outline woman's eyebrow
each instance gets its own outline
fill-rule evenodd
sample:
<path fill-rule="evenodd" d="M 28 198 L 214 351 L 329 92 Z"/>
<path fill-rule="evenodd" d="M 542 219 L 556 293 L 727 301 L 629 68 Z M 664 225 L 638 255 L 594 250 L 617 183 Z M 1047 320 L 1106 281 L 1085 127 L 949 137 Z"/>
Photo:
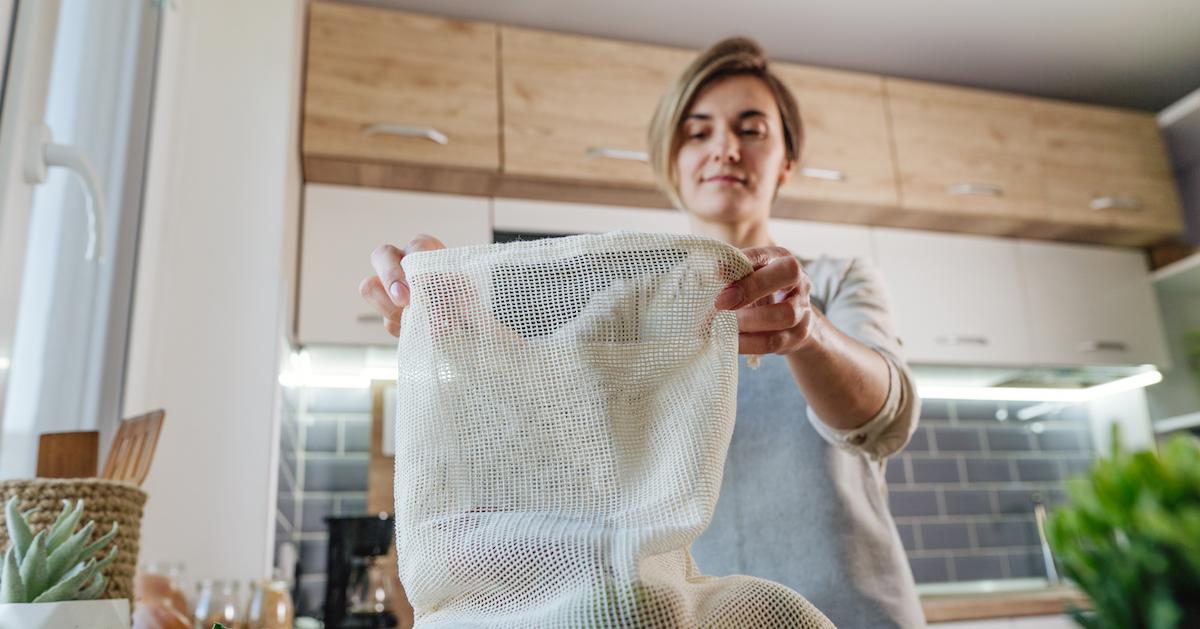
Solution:
<path fill-rule="evenodd" d="M 767 117 L 765 113 L 759 110 L 754 109 L 750 109 L 741 112 L 738 116 L 739 120 L 755 117 Z M 708 121 L 713 119 L 712 114 L 702 113 L 691 113 L 686 116 L 685 121 L 690 120 Z"/>

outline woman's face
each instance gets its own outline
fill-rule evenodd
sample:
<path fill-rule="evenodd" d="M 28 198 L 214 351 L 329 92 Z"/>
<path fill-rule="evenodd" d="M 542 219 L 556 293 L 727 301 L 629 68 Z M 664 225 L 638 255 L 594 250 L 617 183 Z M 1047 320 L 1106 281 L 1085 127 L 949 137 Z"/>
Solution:
<path fill-rule="evenodd" d="M 675 157 L 679 195 L 688 211 L 703 220 L 728 223 L 767 217 L 777 189 L 790 175 L 792 164 L 787 158 L 782 123 L 778 107 L 768 86 L 761 79 L 751 76 L 734 76 L 719 80 L 707 86 L 697 95 L 682 122 L 682 141 Z"/>

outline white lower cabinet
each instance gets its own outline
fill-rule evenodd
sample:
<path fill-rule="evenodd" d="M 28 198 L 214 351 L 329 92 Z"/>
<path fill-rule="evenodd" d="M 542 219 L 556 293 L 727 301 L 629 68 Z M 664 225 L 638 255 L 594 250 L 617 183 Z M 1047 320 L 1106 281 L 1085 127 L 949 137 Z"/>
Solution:
<path fill-rule="evenodd" d="M 876 228 L 874 232 L 875 254 L 891 297 L 894 322 L 910 362 L 936 364 L 1020 365 L 1030 363 L 1029 326 L 1024 308 L 1015 241 L 984 237 L 941 234 L 911 230 Z"/>
<path fill-rule="evenodd" d="M 938 629 L 1074 629 L 1078 627 L 1070 617 L 1065 615 L 1050 615 L 1048 616 L 1032 616 L 1008 618 L 998 618 L 977 620 L 936 623 L 930 623 L 930 627 Z"/>
<path fill-rule="evenodd" d="M 484 198 L 317 184 L 307 184 L 305 196 L 297 318 L 297 342 L 306 344 L 393 345 L 396 341 L 383 329 L 382 320 L 359 295 L 360 280 L 374 272 L 370 260 L 371 251 L 383 244 L 402 246 L 419 233 L 433 234 L 450 247 L 491 243 L 490 199 Z"/>
<path fill-rule="evenodd" d="M 1026 301 L 1033 326 L 1033 358 L 1036 363 L 1053 365 L 1154 364 L 1169 367 L 1164 333 L 1144 255 L 1141 251 L 1108 247 L 1022 241 L 1017 246 L 1018 259 L 1026 286 Z"/>

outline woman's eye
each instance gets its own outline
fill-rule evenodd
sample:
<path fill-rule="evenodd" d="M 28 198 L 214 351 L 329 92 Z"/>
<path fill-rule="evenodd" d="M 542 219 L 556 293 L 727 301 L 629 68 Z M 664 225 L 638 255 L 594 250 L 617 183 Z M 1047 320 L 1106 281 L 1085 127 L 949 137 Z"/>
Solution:
<path fill-rule="evenodd" d="M 764 129 L 758 128 L 748 128 L 742 130 L 741 133 L 744 136 L 749 137 L 760 138 L 765 136 L 766 132 Z"/>
<path fill-rule="evenodd" d="M 700 131 L 702 132 L 694 132 L 688 135 L 689 139 L 698 140 L 703 139 L 707 136 L 706 132 Z"/>

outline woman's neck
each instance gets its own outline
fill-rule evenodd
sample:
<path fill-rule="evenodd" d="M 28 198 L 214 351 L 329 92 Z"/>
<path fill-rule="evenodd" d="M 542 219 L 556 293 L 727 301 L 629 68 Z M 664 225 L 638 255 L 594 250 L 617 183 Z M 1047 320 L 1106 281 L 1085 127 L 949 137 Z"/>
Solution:
<path fill-rule="evenodd" d="M 712 222 L 702 220 L 689 213 L 688 218 L 693 233 L 713 237 L 739 248 L 770 246 L 775 244 L 768 231 L 768 224 L 766 220 L 750 220 L 734 223 Z"/>

